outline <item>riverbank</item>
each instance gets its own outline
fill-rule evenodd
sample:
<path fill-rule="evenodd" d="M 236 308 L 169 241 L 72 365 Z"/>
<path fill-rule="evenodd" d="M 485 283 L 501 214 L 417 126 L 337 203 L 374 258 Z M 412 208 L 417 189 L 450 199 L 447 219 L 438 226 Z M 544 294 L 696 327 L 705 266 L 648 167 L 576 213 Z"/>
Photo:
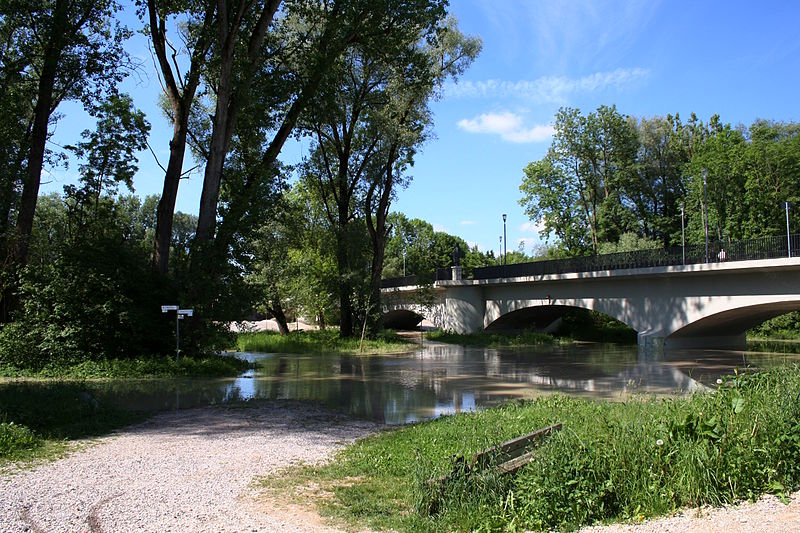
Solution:
<path fill-rule="evenodd" d="M 333 354 L 374 355 L 398 353 L 404 353 L 415 349 L 415 343 L 390 331 L 382 332 L 377 338 L 360 340 L 360 336 L 341 340 L 338 330 L 330 329 L 325 331 L 294 331 L 284 336 L 272 331 L 242 332 L 237 335 L 237 350 L 247 352 Z"/>
<path fill-rule="evenodd" d="M 130 379 L 174 377 L 216 377 L 235 376 L 252 367 L 247 361 L 223 355 L 191 356 L 182 356 L 179 363 L 173 355 L 135 358 L 131 359 L 105 359 L 97 360 L 89 359 L 71 364 L 48 365 L 42 368 L 20 368 L 9 365 L 0 365 L 0 378 L 68 379 L 72 380 L 95 379 Z"/>
<path fill-rule="evenodd" d="M 253 484 L 255 477 L 280 472 L 291 464 L 319 464 L 345 445 L 378 429 L 374 423 L 356 420 L 309 404 L 296 402 L 266 401 L 243 404 L 166 412 L 112 435 L 81 444 L 79 450 L 60 460 L 28 469 L 5 467 L 0 483 L 0 531 L 289 531 L 336 531 L 321 524 L 312 511 L 293 509 L 290 513 L 281 503 L 267 499 Z"/>
<path fill-rule="evenodd" d="M 299 487 L 314 486 L 327 497 L 320 503 L 325 511 L 356 526 L 398 530 L 571 529 L 598 522 L 635 521 L 665 515 L 686 507 L 709 504 L 720 505 L 773 493 L 786 497 L 800 486 L 800 408 L 795 398 L 800 387 L 800 369 L 797 365 L 754 374 L 745 374 L 723 379 L 714 393 L 697 393 L 687 398 L 660 400 L 645 396 L 622 403 L 597 402 L 558 395 L 430 421 L 371 436 L 342 451 L 335 462 L 320 468 L 304 468 L 269 481 L 286 491 L 286 480 L 292 476 Z M 479 450 L 560 421 L 565 428 L 548 439 L 534 456 L 533 464 L 515 475 L 503 477 L 491 474 L 456 475 L 435 492 L 427 482 L 454 470 L 453 457 L 470 457 Z"/>

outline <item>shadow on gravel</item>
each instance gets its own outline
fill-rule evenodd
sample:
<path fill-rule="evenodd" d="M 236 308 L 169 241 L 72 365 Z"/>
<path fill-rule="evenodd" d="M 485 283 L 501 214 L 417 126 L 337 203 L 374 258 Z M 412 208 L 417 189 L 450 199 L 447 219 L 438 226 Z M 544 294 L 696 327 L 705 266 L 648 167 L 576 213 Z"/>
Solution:
<path fill-rule="evenodd" d="M 315 403 L 290 400 L 254 400 L 217 406 L 202 407 L 158 413 L 146 422 L 127 428 L 126 432 L 182 436 L 234 436 L 238 433 L 249 434 L 260 428 L 287 435 L 314 432 L 322 436 L 347 437 L 351 435 L 354 426 L 362 428 L 366 431 L 377 430 L 382 427 L 375 423 L 354 418 L 328 409 Z"/>

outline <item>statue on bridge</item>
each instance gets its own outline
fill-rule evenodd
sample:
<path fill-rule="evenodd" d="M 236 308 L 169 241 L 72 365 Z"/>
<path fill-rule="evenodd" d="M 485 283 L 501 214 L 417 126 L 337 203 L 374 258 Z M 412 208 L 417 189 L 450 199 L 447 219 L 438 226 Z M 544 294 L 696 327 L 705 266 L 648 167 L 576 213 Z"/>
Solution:
<path fill-rule="evenodd" d="M 453 266 L 460 266 L 460 261 L 462 254 L 460 247 L 458 243 L 456 243 L 456 245 L 452 253 L 452 260 Z"/>

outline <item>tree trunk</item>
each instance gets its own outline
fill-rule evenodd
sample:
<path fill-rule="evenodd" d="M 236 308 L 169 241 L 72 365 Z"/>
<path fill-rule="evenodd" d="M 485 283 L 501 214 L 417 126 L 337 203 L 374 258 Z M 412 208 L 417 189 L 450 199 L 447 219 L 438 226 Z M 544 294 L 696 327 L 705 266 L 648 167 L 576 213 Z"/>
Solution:
<path fill-rule="evenodd" d="M 174 111 L 173 130 L 173 137 L 170 143 L 170 155 L 167 169 L 165 173 L 163 190 L 158 206 L 156 223 L 153 262 L 154 269 L 161 274 L 167 274 L 169 266 L 169 255 L 172 238 L 172 231 L 175 207 L 185 154 L 188 125 L 188 109 L 179 104 Z"/>
<path fill-rule="evenodd" d="M 275 317 L 279 332 L 282 335 L 287 335 L 289 331 L 288 323 L 279 298 L 274 296 L 271 299 L 268 309 L 271 314 Z"/>
<path fill-rule="evenodd" d="M 27 172 L 20 201 L 16 226 L 13 259 L 13 268 L 18 270 L 27 264 L 30 239 L 32 231 L 48 134 L 48 126 L 53 107 L 53 93 L 58 63 L 62 52 L 60 34 L 65 31 L 66 5 L 61 1 L 57 1 L 55 7 L 53 25 L 49 36 L 38 85 L 37 96 L 31 133 Z"/>
<path fill-rule="evenodd" d="M 349 255 L 347 252 L 347 244 L 346 237 L 344 233 L 344 226 L 340 226 L 337 230 L 337 248 L 336 252 L 339 281 L 339 296 L 340 318 L 339 322 L 340 330 L 340 338 L 349 338 L 353 336 L 353 311 L 351 298 L 352 294 L 352 284 L 350 280 L 349 261 Z"/>
<path fill-rule="evenodd" d="M 191 57 L 187 78 L 180 86 L 166 53 L 166 23 L 159 15 L 155 0 L 147 0 L 147 8 L 149 17 L 150 37 L 164 82 L 165 91 L 173 111 L 173 136 L 170 142 L 170 156 L 164 180 L 164 185 L 157 212 L 156 229 L 156 236 L 154 244 L 153 269 L 164 275 L 168 272 L 170 244 L 171 244 L 175 205 L 184 161 L 190 111 L 200 79 L 201 64 L 205 61 L 210 41 L 208 37 L 209 29 L 214 21 L 215 3 L 210 1 L 207 5 L 202 28 Z"/>
<path fill-rule="evenodd" d="M 252 82 L 257 71 L 264 60 L 261 50 L 267 31 L 282 0 L 271 0 L 266 2 L 248 41 L 248 61 L 242 68 L 244 76 L 234 88 L 235 50 L 244 16 L 250 7 L 247 2 L 241 2 L 233 19 L 229 25 L 227 16 L 221 16 L 218 44 L 222 52 L 220 73 L 216 91 L 216 103 L 208 161 L 206 165 L 199 209 L 196 242 L 201 243 L 213 240 L 215 235 L 218 202 L 224 165 L 242 103 L 252 89 Z"/>

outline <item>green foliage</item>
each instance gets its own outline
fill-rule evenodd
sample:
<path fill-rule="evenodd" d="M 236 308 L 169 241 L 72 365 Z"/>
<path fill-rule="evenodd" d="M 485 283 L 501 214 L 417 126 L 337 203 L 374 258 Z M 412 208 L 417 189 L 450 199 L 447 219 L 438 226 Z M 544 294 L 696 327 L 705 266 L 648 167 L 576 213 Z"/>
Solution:
<path fill-rule="evenodd" d="M 583 309 L 576 309 L 566 313 L 562 318 L 562 323 L 556 332 L 556 336 L 581 341 L 623 343 L 637 343 L 637 332 L 619 321 L 601 313 Z"/>
<path fill-rule="evenodd" d="M 616 243 L 607 242 L 601 243 L 598 249 L 598 254 L 610 254 L 614 253 L 656 249 L 662 248 L 662 243 L 645 237 L 641 237 L 632 232 L 626 232 L 621 235 Z"/>
<path fill-rule="evenodd" d="M 774 318 L 765 322 L 748 332 L 748 337 L 754 337 L 774 339 L 796 339 L 800 338 L 800 312 L 795 311 Z"/>
<path fill-rule="evenodd" d="M 584 115 L 577 109 L 563 108 L 557 115 L 553 142 L 545 157 L 528 165 L 520 189 L 523 195 L 520 201 L 531 220 L 543 223 L 542 238 L 554 237 L 557 245 L 566 255 L 581 255 L 589 252 L 606 253 L 616 248 L 648 248 L 657 241 L 662 247 L 681 244 L 681 208 L 684 212 L 686 243 L 704 242 L 706 227 L 712 241 L 737 240 L 782 234 L 785 230 L 784 201 L 796 202 L 800 195 L 800 126 L 795 123 L 780 123 L 758 120 L 747 129 L 722 123 L 716 114 L 705 124 L 693 114 L 685 124 L 678 115 L 640 119 L 620 115 L 614 107 L 601 106 L 595 112 Z M 795 228 L 800 222 L 800 213 L 790 212 L 790 225 Z M 635 235 L 641 242 L 637 243 L 627 234 Z"/>
<path fill-rule="evenodd" d="M 471 334 L 457 334 L 438 330 L 425 334 L 429 340 L 453 344 L 468 346 L 498 347 L 511 346 L 532 346 L 546 344 L 552 344 L 554 340 L 552 335 L 531 330 L 525 330 L 510 332 L 499 332 L 497 333 L 485 331 Z"/>
<path fill-rule="evenodd" d="M 28 427 L 10 422 L 0 422 L 0 460 L 13 460 L 22 457 L 31 452 L 42 444 L 41 439 L 36 436 Z"/>
<path fill-rule="evenodd" d="M 89 247 L 64 249 L 59 257 L 50 263 L 29 267 L 22 276 L 21 291 L 24 299 L 23 307 L 16 320 L 5 327 L 0 335 L 0 361 L 20 367 L 41 368 L 49 364 L 72 364 L 87 358 L 130 357 L 162 352 L 170 346 L 171 329 L 160 312 L 164 292 L 150 270 L 146 257 L 137 254 L 119 242 L 103 239 Z"/>
<path fill-rule="evenodd" d="M 22 303 L 12 322 L 5 325 L 0 333 L 0 364 L 36 371 L 49 366 L 66 367 L 87 360 L 125 359 L 169 353 L 174 346 L 174 323 L 160 312 L 160 305 L 178 300 L 179 289 L 170 279 L 157 276 L 151 270 L 149 257 L 152 233 L 152 214 L 148 212 L 153 202 L 141 203 L 134 197 L 111 198 L 103 196 L 88 212 L 78 208 L 80 202 L 49 195 L 40 200 L 30 248 L 30 262 L 20 277 L 19 289 Z"/>
<path fill-rule="evenodd" d="M 344 450 L 331 465 L 304 470 L 302 475 L 334 493 L 334 499 L 323 506 L 331 513 L 363 525 L 404 530 L 567 530 L 600 521 L 635 520 L 671 512 L 687 505 L 723 504 L 775 491 L 780 495 L 800 487 L 800 367 L 792 366 L 755 374 L 741 374 L 725 379 L 714 393 L 695 393 L 688 398 L 664 400 L 640 398 L 623 403 L 604 403 L 558 395 L 474 413 L 443 418 L 371 436 Z M 454 467 L 454 458 L 467 457 L 489 446 L 559 421 L 565 426 L 538 448 L 532 463 L 507 480 L 484 476 L 458 476 L 442 491 L 432 491 L 426 480 L 448 474 Z M 429 515 L 430 500 L 438 497 L 438 513 Z M 394 507 L 384 505 L 390 499 Z"/>
<path fill-rule="evenodd" d="M 401 353 L 412 350 L 414 345 L 391 331 L 387 330 L 382 332 L 372 339 L 365 339 L 362 347 L 360 338 L 341 339 L 335 329 L 323 331 L 293 331 L 286 335 L 268 331 L 249 333 L 240 333 L 237 340 L 237 347 L 240 351 L 278 353 L 364 353 L 368 354 Z"/>

